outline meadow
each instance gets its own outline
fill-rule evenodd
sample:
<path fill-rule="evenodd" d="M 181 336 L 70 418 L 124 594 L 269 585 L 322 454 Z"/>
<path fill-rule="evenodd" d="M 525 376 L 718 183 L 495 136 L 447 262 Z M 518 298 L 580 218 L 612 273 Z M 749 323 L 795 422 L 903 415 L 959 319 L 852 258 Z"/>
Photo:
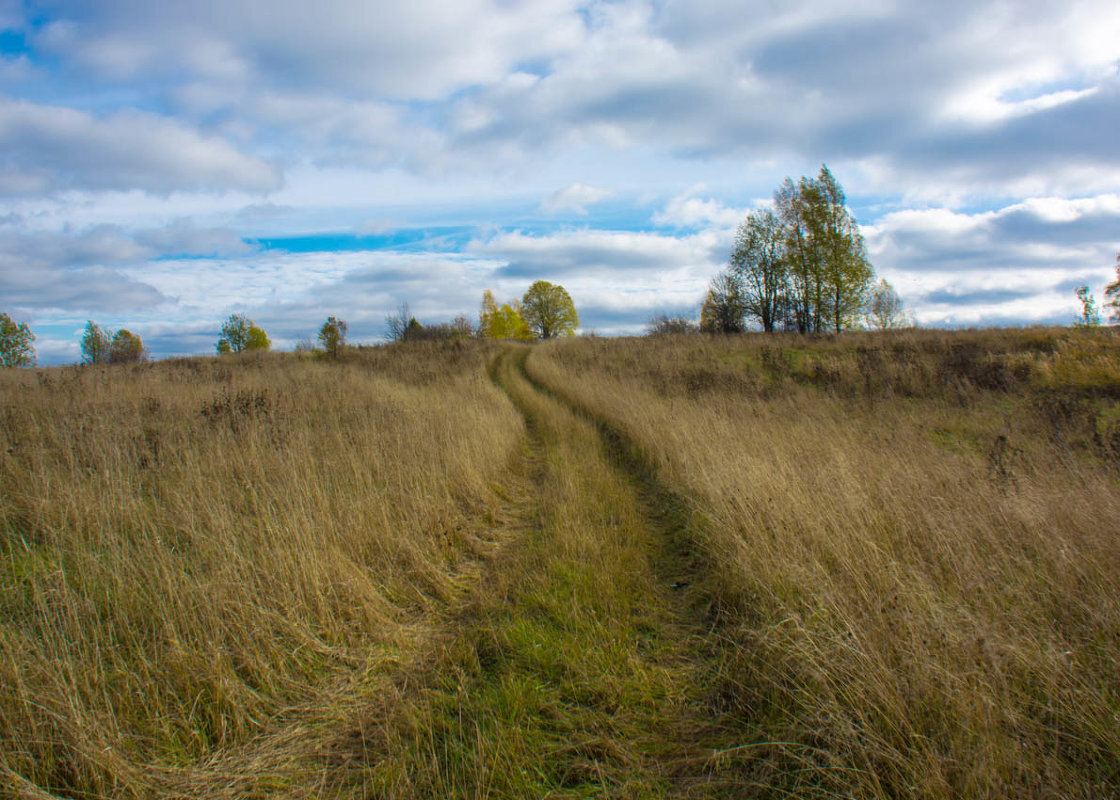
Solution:
<path fill-rule="evenodd" d="M 1120 794 L 1120 345 L 1114 330 L 1033 330 L 561 339 L 536 345 L 428 341 L 350 350 L 339 360 L 280 354 L 0 373 L 0 790 L 13 797 L 1106 797 Z"/>

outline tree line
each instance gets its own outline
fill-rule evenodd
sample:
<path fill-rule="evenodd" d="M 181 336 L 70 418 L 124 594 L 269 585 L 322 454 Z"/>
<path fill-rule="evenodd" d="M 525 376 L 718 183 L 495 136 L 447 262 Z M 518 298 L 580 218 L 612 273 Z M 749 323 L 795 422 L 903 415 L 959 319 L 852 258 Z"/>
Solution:
<path fill-rule="evenodd" d="M 535 341 L 573 335 L 580 323 L 578 313 L 570 296 L 564 287 L 542 280 L 534 282 L 520 299 L 515 298 L 499 306 L 491 289 L 484 290 L 477 326 L 462 314 L 449 323 L 423 325 L 410 313 L 407 304 L 403 304 L 386 319 L 387 334 L 391 341 L 410 341 L 475 338 L 502 340 Z"/>
<path fill-rule="evenodd" d="M 823 164 L 817 178 L 787 179 L 775 193 L 773 207 L 750 212 L 737 230 L 728 266 L 712 279 L 701 309 L 700 325 L 685 317 L 659 316 L 650 321 L 648 332 L 659 334 L 743 332 L 753 322 L 765 331 L 788 330 L 804 333 L 837 332 L 865 322 L 872 328 L 887 329 L 908 324 L 902 300 L 886 279 L 876 282 L 856 223 L 845 203 L 844 191 Z M 403 304 L 386 319 L 388 339 L 395 342 L 471 338 L 530 341 L 573 335 L 581 322 L 568 292 L 563 287 L 539 279 L 520 297 L 499 305 L 490 289 L 484 291 L 477 325 L 462 314 L 449 323 L 422 325 Z M 124 364 L 145 362 L 150 356 L 140 337 L 127 329 L 112 331 L 89 320 L 80 339 L 83 364 Z M 0 368 L 28 367 L 36 365 L 35 336 L 28 325 L 0 311 Z M 215 349 L 220 354 L 270 350 L 272 344 L 266 332 L 245 315 L 233 314 L 223 323 Z M 1116 255 L 1116 279 L 1105 287 L 1103 309 L 1098 308 L 1088 286 L 1078 287 L 1076 294 L 1083 308 L 1074 323 L 1084 328 L 1099 325 L 1101 310 L 1109 308 L 1112 322 L 1120 324 L 1120 254 Z M 336 359 L 347 347 L 347 321 L 331 315 L 318 332 L 319 353 Z M 303 340 L 296 350 L 316 350 L 310 340 Z"/>

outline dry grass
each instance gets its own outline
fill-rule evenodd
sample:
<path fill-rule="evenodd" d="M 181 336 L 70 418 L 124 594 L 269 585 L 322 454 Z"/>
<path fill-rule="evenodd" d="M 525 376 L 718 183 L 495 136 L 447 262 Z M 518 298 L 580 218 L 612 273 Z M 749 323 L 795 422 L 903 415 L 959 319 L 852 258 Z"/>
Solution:
<path fill-rule="evenodd" d="M 340 364 L 282 356 L 0 373 L 0 794 L 24 797 L 592 797 L 1106 797 L 1120 794 L 1120 356 L 1114 332 L 1037 331 L 563 341 L 529 349 L 431 343 L 352 351 Z"/>
<path fill-rule="evenodd" d="M 796 337 L 686 338 L 560 342 L 534 352 L 529 372 L 619 430 L 665 480 L 692 499 L 707 579 L 703 590 L 731 656 L 720 678 L 723 701 L 755 737 L 784 744 L 758 752 L 756 775 L 774 791 L 805 791 L 805 769 L 816 792 L 865 797 L 1103 797 L 1120 793 L 1120 352 L 1115 332 L 1035 331 L 940 334 L 931 332 L 810 339 Z M 811 751 L 793 770 L 774 765 Z"/>
<path fill-rule="evenodd" d="M 333 686 L 369 672 L 406 649 L 423 614 L 444 607 L 484 543 L 494 484 L 505 479 L 523 436 L 522 419 L 486 377 L 487 349 L 434 345 L 358 352 L 339 364 L 282 356 L 190 360 L 126 368 L 72 368 L 0 373 L 0 777 L 14 795 L 32 785 L 79 796 L 151 796 L 162 777 L 240 747 L 299 707 L 329 704 Z"/>

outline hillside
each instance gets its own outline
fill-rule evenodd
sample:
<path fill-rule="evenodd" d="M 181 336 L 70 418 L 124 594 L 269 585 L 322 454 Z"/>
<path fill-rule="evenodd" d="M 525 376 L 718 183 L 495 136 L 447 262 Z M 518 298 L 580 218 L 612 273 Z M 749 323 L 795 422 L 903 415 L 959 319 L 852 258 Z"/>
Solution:
<path fill-rule="evenodd" d="M 11 797 L 962 797 L 1100 797 L 1120 793 L 1120 342 L 1112 331 L 1027 331 L 559 340 L 535 346 L 419 343 L 350 351 L 338 363 L 282 354 L 0 374 L 0 783 Z"/>

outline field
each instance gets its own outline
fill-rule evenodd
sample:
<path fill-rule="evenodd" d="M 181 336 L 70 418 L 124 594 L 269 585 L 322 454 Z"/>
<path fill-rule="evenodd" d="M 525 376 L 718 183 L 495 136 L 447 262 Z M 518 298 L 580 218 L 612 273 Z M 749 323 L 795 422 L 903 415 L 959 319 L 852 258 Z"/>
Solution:
<path fill-rule="evenodd" d="M 998 331 L 562 340 L 532 346 L 450 342 L 349 350 L 339 362 L 288 354 L 0 373 L 0 791 L 11 797 L 499 797 L 1120 797 L 1120 339 L 1113 330 L 1030 329 Z"/>

